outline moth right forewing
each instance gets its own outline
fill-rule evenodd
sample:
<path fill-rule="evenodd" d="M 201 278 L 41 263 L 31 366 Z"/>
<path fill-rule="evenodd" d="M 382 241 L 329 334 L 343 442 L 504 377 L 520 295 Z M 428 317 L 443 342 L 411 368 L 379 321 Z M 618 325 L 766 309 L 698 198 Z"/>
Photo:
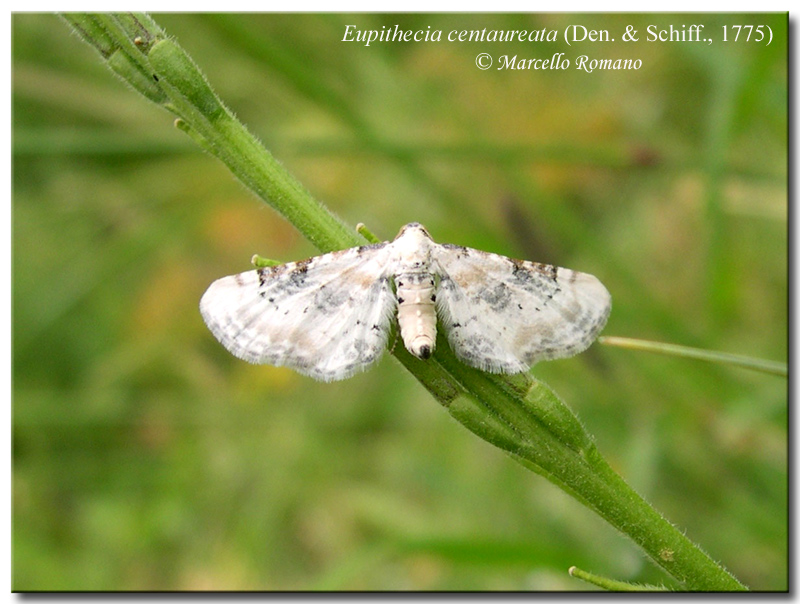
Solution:
<path fill-rule="evenodd" d="M 610 295 L 594 276 L 546 265 L 516 260 L 499 255 L 457 246 L 437 245 L 436 259 L 440 274 L 440 285 L 437 294 L 437 307 L 451 346 L 456 354 L 466 363 L 487 371 L 509 373 L 523 371 L 539 360 L 571 356 L 588 347 L 604 324 L 610 310 Z"/>

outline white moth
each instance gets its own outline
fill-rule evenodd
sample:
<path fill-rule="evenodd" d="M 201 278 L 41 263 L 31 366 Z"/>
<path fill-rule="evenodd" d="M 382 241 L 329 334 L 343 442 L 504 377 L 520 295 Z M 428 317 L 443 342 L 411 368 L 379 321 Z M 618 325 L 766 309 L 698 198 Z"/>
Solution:
<path fill-rule="evenodd" d="M 455 355 L 465 364 L 494 373 L 516 373 L 528 370 L 537 361 L 571 356 L 588 348 L 605 324 L 611 309 L 611 295 L 595 276 L 553 266 L 524 261 L 459 246 L 435 243 L 422 225 L 414 222 L 403 227 L 394 241 L 362 246 L 279 266 L 260 268 L 212 282 L 200 301 L 200 311 L 211 332 L 234 355 L 249 362 L 286 366 L 321 381 L 342 380 L 375 363 L 383 353 L 395 314 L 405 347 L 416 357 L 427 360 L 436 348 L 437 318 Z"/>

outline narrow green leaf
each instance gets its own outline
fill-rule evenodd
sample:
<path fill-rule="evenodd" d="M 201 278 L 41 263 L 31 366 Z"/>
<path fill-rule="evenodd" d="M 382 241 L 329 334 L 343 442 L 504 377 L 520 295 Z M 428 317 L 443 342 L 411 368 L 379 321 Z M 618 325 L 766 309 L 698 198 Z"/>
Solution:
<path fill-rule="evenodd" d="M 611 336 L 601 336 L 597 342 L 606 345 L 635 350 L 640 350 L 687 358 L 696 359 L 716 363 L 730 364 L 747 369 L 787 377 L 788 373 L 788 365 L 784 363 L 717 351 L 711 351 L 679 345 L 665 343 L 631 338 Z"/>
<path fill-rule="evenodd" d="M 159 79 L 164 79 L 172 86 L 179 90 L 184 99 L 198 110 L 207 120 L 214 120 L 220 118 L 224 113 L 224 109 L 201 72 L 185 52 L 173 40 L 165 39 L 154 44 L 150 50 L 148 57 Z"/>
<path fill-rule="evenodd" d="M 664 587 L 642 584 L 630 583 L 612 579 L 584 571 L 574 566 L 568 570 L 570 575 L 602 588 L 607 591 L 630 592 L 662 592 L 671 591 Z"/>
<path fill-rule="evenodd" d="M 117 49 L 108 58 L 108 65 L 113 71 L 136 90 L 152 101 L 158 104 L 164 104 L 167 98 L 163 91 L 154 80 L 152 75 L 142 70 L 139 64 L 133 61 L 129 54 Z"/>
<path fill-rule="evenodd" d="M 118 44 L 106 30 L 102 23 L 97 20 L 95 15 L 84 13 L 62 13 L 61 18 L 86 42 L 97 50 L 105 60 L 119 48 Z"/>

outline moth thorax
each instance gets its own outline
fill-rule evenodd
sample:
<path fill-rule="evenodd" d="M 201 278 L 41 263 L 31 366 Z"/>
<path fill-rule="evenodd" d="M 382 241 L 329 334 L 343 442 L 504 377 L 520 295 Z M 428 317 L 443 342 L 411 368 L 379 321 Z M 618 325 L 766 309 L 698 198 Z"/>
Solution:
<path fill-rule="evenodd" d="M 409 273 L 396 276 L 396 280 L 398 304 L 398 321 L 400 332 L 407 350 L 420 359 L 426 359 L 430 357 L 435 347 L 436 335 L 436 320 L 434 287 L 434 277 L 429 273 Z"/>

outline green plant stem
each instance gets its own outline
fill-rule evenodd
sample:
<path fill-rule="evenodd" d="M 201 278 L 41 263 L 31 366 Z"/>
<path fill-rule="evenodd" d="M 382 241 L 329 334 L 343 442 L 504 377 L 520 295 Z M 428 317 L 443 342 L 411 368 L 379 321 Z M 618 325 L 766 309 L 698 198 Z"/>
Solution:
<path fill-rule="evenodd" d="M 551 390 L 525 373 L 512 376 L 491 375 L 468 367 L 458 361 L 440 335 L 435 356 L 427 361 L 416 359 L 401 346 L 396 346 L 393 354 L 459 422 L 480 437 L 506 451 L 526 467 L 548 478 L 591 508 L 642 547 L 646 554 L 689 590 L 742 590 L 744 586 L 661 516 L 638 495 L 603 461 L 590 437 L 571 410 Z M 368 239 L 352 230 L 314 199 L 225 107 L 189 56 L 146 14 L 76 14 L 62 17 L 105 58 L 110 67 L 135 89 L 178 116 L 176 125 L 207 151 L 222 160 L 241 181 L 286 218 L 322 252 L 363 244 Z"/>
<path fill-rule="evenodd" d="M 574 566 L 569 569 L 570 575 L 602 588 L 609 591 L 632 592 L 661 592 L 670 591 L 665 588 L 656 586 L 636 584 L 615 580 L 584 571 Z"/>
<path fill-rule="evenodd" d="M 597 340 L 601 344 L 629 349 L 653 352 L 680 357 L 696 359 L 711 362 L 728 364 L 748 369 L 776 375 L 788 378 L 788 368 L 786 363 L 716 351 L 711 351 L 679 345 L 631 338 L 612 336 L 602 336 Z"/>
<path fill-rule="evenodd" d="M 569 492 L 638 544 L 663 568 L 684 586 L 697 591 L 732 590 L 743 589 L 742 585 L 718 565 L 634 491 L 604 460 L 590 440 L 569 439 L 562 431 L 579 437 L 576 427 L 563 429 L 572 422 L 556 419 L 546 431 L 539 428 L 547 416 L 540 413 L 545 408 L 561 410 L 567 408 L 550 389 L 534 379 L 523 402 L 537 399 L 536 409 L 526 414 L 525 405 L 511 397 L 506 398 L 476 382 L 489 382 L 503 378 L 458 371 L 459 375 L 469 378 L 468 391 L 482 395 L 480 400 L 487 406 L 485 413 L 465 413 L 451 404 L 451 413 L 475 433 L 512 454 L 527 467 L 543 475 Z M 494 428 L 474 420 L 485 420 L 486 416 L 497 418 L 518 432 L 510 438 Z M 475 404 L 471 399 L 460 399 L 458 405 Z"/>

